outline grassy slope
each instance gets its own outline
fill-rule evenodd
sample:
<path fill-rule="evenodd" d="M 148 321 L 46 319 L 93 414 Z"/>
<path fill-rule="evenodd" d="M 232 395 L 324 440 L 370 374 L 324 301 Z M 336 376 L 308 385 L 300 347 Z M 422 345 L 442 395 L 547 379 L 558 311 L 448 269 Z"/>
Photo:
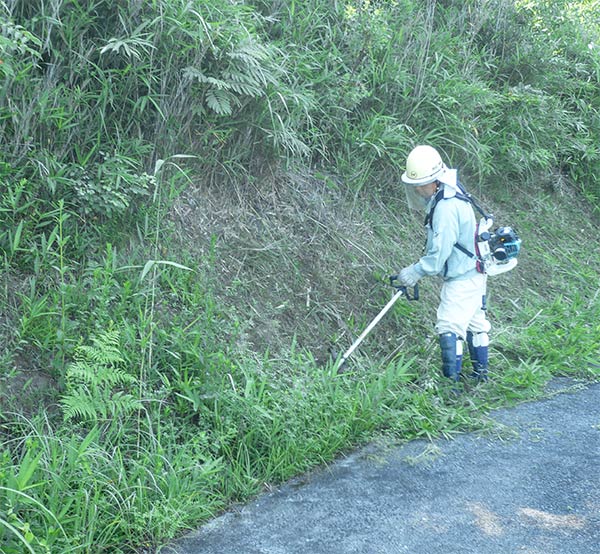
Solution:
<path fill-rule="evenodd" d="M 79 208 L 107 210 L 105 188 L 89 189 L 76 208 L 40 198 L 48 180 L 26 170 L 25 195 L 12 203 L 9 193 L 2 197 L 6 218 L 2 291 L 6 311 L 0 314 L 3 343 L 1 386 L 0 519 L 0 548 L 10 554 L 29 546 L 37 551 L 131 552 L 143 545 L 149 549 L 208 518 L 234 501 L 247 499 L 269 483 L 281 481 L 384 433 L 398 441 L 486 426 L 489 408 L 541 395 L 552 374 L 597 379 L 600 335 L 598 215 L 575 190 L 595 187 L 594 113 L 571 118 L 572 103 L 558 104 L 534 87 L 512 85 L 501 97 L 474 81 L 468 67 L 486 57 L 475 48 L 451 64 L 460 78 L 446 80 L 448 68 L 416 64 L 410 72 L 396 74 L 394 58 L 363 58 L 363 46 L 388 48 L 387 19 L 375 10 L 347 22 L 348 58 L 341 57 L 324 40 L 340 17 L 333 10 L 327 24 L 309 10 L 329 4 L 308 4 L 304 29 L 295 20 L 289 28 L 297 40 L 315 20 L 315 65 L 296 59 L 312 88 L 313 71 L 338 66 L 315 94 L 327 106 L 353 99 L 354 118 L 314 106 L 313 121 L 325 119 L 321 146 L 340 147 L 340 167 L 359 178 L 348 182 L 303 168 L 295 172 L 255 170 L 262 158 L 252 149 L 264 141 L 265 113 L 244 112 L 231 128 L 230 118 L 207 118 L 220 126 L 205 126 L 205 168 L 217 163 L 222 137 L 233 136 L 222 161 L 231 162 L 226 185 L 214 171 L 206 181 L 197 175 L 166 217 L 155 203 L 137 220 L 115 217 L 118 224 L 131 220 L 123 237 L 93 224 L 96 235 L 78 234 Z M 421 140 L 424 128 L 481 175 L 496 175 L 494 184 L 464 182 L 497 216 L 498 224 L 511 224 L 520 230 L 524 243 L 518 270 L 490 281 L 490 314 L 494 327 L 491 357 L 493 380 L 447 404 L 433 327 L 439 282 L 424 280 L 420 303 L 399 302 L 353 357 L 347 373 L 335 375 L 328 364 L 330 350 L 343 351 L 390 297 L 385 277 L 418 257 L 424 237 L 419 219 L 408 216 L 396 174 L 410 142 Z M 143 157 L 146 149 L 118 140 L 125 153 L 113 160 L 95 160 L 96 167 L 124 185 L 156 185 L 126 161 Z M 589 67 L 565 92 L 563 85 L 575 65 L 560 57 L 555 75 L 562 95 L 596 99 Z M 389 69 L 391 106 L 404 94 L 410 107 L 392 117 L 370 97 L 372 81 L 379 83 L 381 100 L 388 98 L 384 69 Z M 80 145 L 97 124 L 64 126 L 57 143 Z M 508 80 L 525 76 L 540 56 L 505 59 Z M 44 150 L 29 157 L 57 178 L 71 175 Z M 576 185 L 548 174 L 567 161 Z M 112 62 L 129 75 L 114 52 L 103 57 L 94 53 L 110 72 Z M 226 66 L 230 42 L 225 32 L 216 48 Z M 366 86 L 357 88 L 345 69 L 349 59 Z M 280 127 L 279 142 L 296 137 L 296 125 Z M 434 33 L 439 51 L 452 51 L 444 33 Z M 405 79 L 415 72 L 423 106 Z M 92 99 L 116 92 L 108 78 Z M 181 70 L 168 55 L 167 74 L 178 80 Z M 146 266 L 149 259 L 180 263 L 194 271 L 172 265 Z M 85 374 L 91 395 L 83 396 L 77 371 Z M 410 43 L 416 52 L 427 33 L 418 32 Z M 527 184 L 506 178 L 504 171 L 527 176 Z M 423 13 L 416 26 L 431 30 L 432 21 Z M 411 135 L 398 125 L 410 111 Z M 67 192 L 80 182 L 75 178 L 61 179 Z M 182 112 L 183 130 L 192 128 L 194 120 Z M 3 186 L 14 193 L 18 179 L 7 178 Z M 469 124 L 484 112 L 487 118 L 478 129 Z M 431 131 L 431 109 L 442 116 Z M 216 15 L 238 32 L 236 20 Z M 169 24 L 190 22 L 176 13 Z M 201 86 L 190 103 L 194 107 L 204 91 Z M 27 71 L 16 82 L 26 90 Z M 381 35 L 364 34 L 371 24 Z M 192 47 L 190 63 L 201 63 Z M 68 118 L 55 112 L 59 127 Z M 345 88 L 333 88 L 343 74 Z M 428 79 L 443 88 L 421 86 Z M 94 109 L 89 114 L 102 119 L 105 113 Z M 242 141 L 250 127 L 257 133 Z M 40 129 L 41 138 L 55 126 Z M 507 30 L 518 30 L 508 19 Z"/>
<path fill-rule="evenodd" d="M 207 245 L 211 245 L 217 294 L 237 308 L 245 332 L 240 339 L 256 350 L 286 351 L 295 336 L 296 345 L 312 353 L 318 361 L 326 361 L 330 348 L 343 351 L 391 296 L 385 277 L 419 257 L 424 235 L 420 219 L 407 213 L 400 185 L 354 193 L 334 179 L 305 174 L 276 174 L 241 194 L 233 196 L 188 191 L 173 212 L 182 244 L 194 244 L 196 257 L 208 259 Z M 511 225 L 518 229 L 524 242 L 517 270 L 489 280 L 490 314 L 494 327 L 493 340 L 502 344 L 502 351 L 514 362 L 544 356 L 536 345 L 535 328 L 525 329 L 526 322 L 536 313 L 533 323 L 541 324 L 539 339 L 547 338 L 546 321 L 551 315 L 555 299 L 566 311 L 571 305 L 575 319 L 597 302 L 600 249 L 593 238 L 598 219 L 587 202 L 570 189 L 539 189 L 534 196 L 516 187 L 499 195 L 497 190 L 483 191 L 480 200 L 495 214 L 497 225 Z M 360 349 L 372 356 L 370 364 L 399 352 L 418 353 L 422 359 L 422 346 L 432 341 L 439 283 L 434 278 L 422 282 L 422 300 L 416 304 L 398 303 L 392 316 L 382 322 Z M 437 352 L 429 347 L 421 363 L 423 371 L 437 372 Z M 585 371 L 585 360 L 578 365 L 576 356 L 568 359 L 569 369 Z M 522 337 L 524 330 L 532 344 Z"/>
<path fill-rule="evenodd" d="M 419 220 L 407 215 L 400 187 L 365 188 L 357 194 L 332 177 L 282 172 L 264 177 L 229 194 L 197 184 L 182 195 L 163 223 L 160 257 L 194 267 L 195 274 L 174 269 L 156 280 L 154 349 L 130 335 L 152 323 L 145 319 L 120 323 L 125 337 L 118 348 L 133 371 L 147 371 L 143 417 L 114 409 L 113 418 L 59 422 L 56 401 L 61 399 L 44 380 L 44 390 L 29 385 L 18 403 L 29 408 L 29 416 L 3 410 L 3 433 L 14 457 L 4 454 L 4 484 L 12 510 L 1 512 L 10 525 L 32 525 L 31 545 L 46 542 L 56 548 L 102 544 L 113 551 L 131 552 L 142 543 L 150 548 L 199 523 L 235 501 L 246 500 L 269 483 L 277 483 L 384 433 L 394 440 L 434 436 L 490 426 L 485 414 L 493 407 L 540 396 L 553 374 L 593 380 L 598 377 L 600 247 L 593 238 L 598 221 L 587 203 L 568 189 L 540 190 L 534 197 L 517 189 L 501 192 L 492 188 L 479 198 L 496 212 L 498 224 L 514 224 L 525 241 L 517 270 L 490 281 L 490 316 L 493 323 L 490 384 L 471 389 L 457 402 L 447 403 L 433 326 L 439 284 L 433 278 L 423 282 L 421 302 L 399 302 L 362 345 L 343 375 L 335 375 L 327 363 L 331 346 L 343 351 L 390 297 L 385 276 L 419 256 L 423 231 Z M 96 306 L 97 321 L 145 308 L 134 297 L 149 298 L 150 291 L 124 295 L 128 274 L 139 274 L 139 253 L 133 249 L 94 273 L 98 297 L 112 298 L 107 315 Z M 34 402 L 42 393 L 49 410 L 37 416 Z M 8 552 L 19 552 L 20 542 L 7 543 Z M 25 502 L 17 491 L 27 491 L 33 500 Z M 51 521 L 60 520 L 65 538 Z M 74 500 L 66 506 L 61 501 L 65 494 Z M 110 526 L 116 512 L 120 524 Z"/>

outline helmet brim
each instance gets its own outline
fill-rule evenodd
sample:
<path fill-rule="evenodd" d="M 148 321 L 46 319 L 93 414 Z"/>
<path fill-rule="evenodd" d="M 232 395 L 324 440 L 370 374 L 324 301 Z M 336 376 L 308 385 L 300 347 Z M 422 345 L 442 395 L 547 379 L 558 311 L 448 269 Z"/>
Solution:
<path fill-rule="evenodd" d="M 444 165 L 441 169 L 432 175 L 430 175 L 416 179 L 410 178 L 405 170 L 401 177 L 402 182 L 408 185 L 416 186 L 420 186 L 429 184 L 441 179 L 448 168 Z"/>

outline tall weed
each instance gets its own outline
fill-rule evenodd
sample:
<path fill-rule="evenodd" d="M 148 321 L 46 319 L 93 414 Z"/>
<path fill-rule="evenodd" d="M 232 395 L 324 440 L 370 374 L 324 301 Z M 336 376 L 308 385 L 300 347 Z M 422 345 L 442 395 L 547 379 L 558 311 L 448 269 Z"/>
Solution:
<path fill-rule="evenodd" d="M 51 373 L 54 389 L 46 411 L 19 407 L 11 392 L 0 407 L 0 549 L 6 552 L 129 552 L 152 548 L 272 482 L 282 481 L 382 432 L 401 439 L 447 435 L 485 424 L 480 417 L 492 406 L 537 397 L 553 375 L 598 378 L 598 259 L 593 219 L 578 221 L 589 208 L 572 205 L 580 189 L 599 206 L 598 25 L 591 3 L 485 1 L 295 2 L 180 0 L 144 2 L 0 1 L 0 143 L 4 155 L 0 168 L 1 338 L 5 346 L 0 386 L 30 373 Z M 248 336 L 275 313 L 279 319 L 263 333 L 299 322 L 298 337 L 323 342 L 335 320 L 336 337 L 345 339 L 368 320 L 368 310 L 383 298 L 379 282 L 386 266 L 417 252 L 413 227 L 395 188 L 408 150 L 420 141 L 432 143 L 504 212 L 511 211 L 525 241 L 519 269 L 490 286 L 495 335 L 491 355 L 493 368 L 490 386 L 468 389 L 468 401 L 451 401 L 437 369 L 437 353 L 427 341 L 433 293 L 417 308 L 398 305 L 385 328 L 342 375 L 291 344 L 263 354 Z M 191 222 L 194 211 L 180 204 L 184 225 L 200 229 L 190 245 L 175 224 L 171 203 L 190 184 L 189 204 L 224 198 L 209 221 Z M 287 183 L 276 170 L 279 164 L 304 164 L 307 173 L 317 168 L 320 179 Z M 333 300 L 349 310 L 343 320 Z"/>

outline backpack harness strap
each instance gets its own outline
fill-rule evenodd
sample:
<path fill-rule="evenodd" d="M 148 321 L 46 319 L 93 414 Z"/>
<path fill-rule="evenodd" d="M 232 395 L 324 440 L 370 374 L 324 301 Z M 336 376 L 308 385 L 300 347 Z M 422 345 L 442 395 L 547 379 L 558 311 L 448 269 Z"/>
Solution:
<path fill-rule="evenodd" d="M 460 191 L 456 193 L 454 197 L 466 202 L 469 202 L 485 219 L 490 219 L 492 216 L 486 213 L 466 190 L 461 183 L 457 181 L 457 185 Z M 434 202 L 430 210 L 425 217 L 424 225 L 427 226 L 432 224 L 433 215 L 436 207 L 439 202 L 444 199 L 444 191 L 442 187 L 435 195 Z M 479 256 L 458 243 L 453 246 L 466 255 L 475 260 L 480 261 Z"/>

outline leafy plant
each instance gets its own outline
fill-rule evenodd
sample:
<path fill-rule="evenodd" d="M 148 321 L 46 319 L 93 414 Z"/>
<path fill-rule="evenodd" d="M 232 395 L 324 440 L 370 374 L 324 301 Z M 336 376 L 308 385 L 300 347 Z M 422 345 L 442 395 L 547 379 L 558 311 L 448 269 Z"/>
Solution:
<path fill-rule="evenodd" d="M 0 0 L 0 257 L 0 338 L 3 342 L 0 423 L 0 550 L 10 553 L 160 550 L 160 544 L 263 488 L 335 457 L 339 452 L 383 434 L 399 439 L 430 438 L 485 426 L 488 409 L 543 396 L 547 381 L 557 374 L 598 380 L 598 276 L 597 217 L 600 133 L 598 22 L 594 2 L 526 1 L 377 1 L 159 0 L 147 2 Z M 337 374 L 325 358 L 326 336 L 345 346 L 388 299 L 384 276 L 420 253 L 413 220 L 407 214 L 398 182 L 408 150 L 419 141 L 432 143 L 464 174 L 467 186 L 519 229 L 525 241 L 517 270 L 490 283 L 490 317 L 493 322 L 490 383 L 477 388 L 466 381 L 464 397 L 452 399 L 441 375 L 431 321 L 435 311 L 436 285 L 425 286 L 420 304 L 399 303 L 351 361 L 347 373 Z M 11 397 L 17 385 L 27 408 Z"/>
<path fill-rule="evenodd" d="M 132 209 L 136 202 L 150 195 L 154 187 L 154 177 L 137 169 L 137 161 L 115 152 L 110 155 L 101 152 L 102 161 L 89 169 L 82 166 L 71 166 L 69 172 L 69 178 L 76 193 L 81 210 L 84 214 L 110 218 L 123 215 Z"/>
<path fill-rule="evenodd" d="M 92 339 L 93 346 L 83 345 L 77 348 L 76 361 L 67 366 L 66 377 L 66 390 L 60 401 L 65 420 L 76 419 L 95 421 L 102 419 L 118 419 L 140 409 L 142 405 L 140 400 L 129 392 L 137 383 L 137 379 L 123 368 L 125 360 L 120 353 L 119 342 L 119 332 L 115 330 L 108 330 Z"/>

